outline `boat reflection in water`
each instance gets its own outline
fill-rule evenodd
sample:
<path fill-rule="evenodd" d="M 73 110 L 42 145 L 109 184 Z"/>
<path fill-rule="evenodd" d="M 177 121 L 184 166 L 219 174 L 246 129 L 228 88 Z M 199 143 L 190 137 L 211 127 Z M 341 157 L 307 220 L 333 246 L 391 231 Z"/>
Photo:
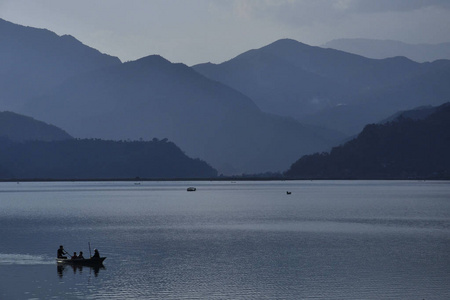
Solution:
<path fill-rule="evenodd" d="M 106 269 L 104 265 L 103 264 L 99 265 L 90 265 L 70 264 L 66 264 L 58 263 L 57 266 L 57 273 L 60 278 L 62 278 L 64 274 L 67 270 L 72 270 L 75 275 L 77 272 L 81 274 L 84 270 L 88 270 L 90 274 L 93 271 L 95 277 L 97 277 L 100 271 L 100 270 L 104 270 Z"/>

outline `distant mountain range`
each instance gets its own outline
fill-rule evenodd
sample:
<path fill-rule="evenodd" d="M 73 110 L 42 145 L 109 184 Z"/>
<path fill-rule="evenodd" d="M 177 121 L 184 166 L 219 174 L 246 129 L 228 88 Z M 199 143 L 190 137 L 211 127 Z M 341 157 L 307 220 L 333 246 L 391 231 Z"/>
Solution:
<path fill-rule="evenodd" d="M 203 159 L 224 175 L 250 173 L 277 172 L 285 170 L 296 160 L 304 155 L 329 150 L 347 137 L 358 133 L 366 124 L 379 122 L 398 111 L 425 105 L 437 105 L 450 100 L 450 60 L 441 60 L 430 63 L 418 63 L 403 57 L 375 60 L 337 50 L 310 46 L 288 39 L 280 40 L 260 49 L 251 50 L 219 65 L 205 64 L 189 67 L 183 64 L 174 64 L 159 56 L 153 55 L 134 61 L 123 63 L 117 58 L 103 54 L 83 44 L 70 36 L 59 36 L 47 30 L 20 26 L 0 19 L 0 110 L 10 110 L 59 127 L 75 138 L 82 139 L 87 138 L 128 141 L 137 140 L 167 139 L 174 143 L 188 156 Z"/>
<path fill-rule="evenodd" d="M 63 128 L 76 137 L 98 138 L 119 140 L 138 139 L 167 138 L 181 147 L 189 156 L 204 159 L 223 173 L 233 174 L 245 172 L 261 172 L 269 170 L 283 170 L 300 155 L 330 148 L 344 136 L 328 130 L 303 125 L 293 120 L 262 113 L 250 98 L 226 86 L 206 78 L 183 64 L 173 64 L 159 56 L 149 56 L 136 61 L 129 62 L 73 77 L 57 88 L 40 97 L 33 98 L 24 109 L 25 113 Z"/>
<path fill-rule="evenodd" d="M 450 59 L 450 43 L 430 44 L 410 44 L 392 40 L 381 40 L 357 38 L 339 39 L 330 41 L 321 46 L 324 48 L 331 48 L 344 51 L 350 53 L 361 55 L 370 58 L 381 59 L 399 56 L 403 56 L 418 62 L 430 62 L 442 59 Z"/>
<path fill-rule="evenodd" d="M 285 175 L 291 178 L 324 179 L 450 179 L 450 121 L 450 102 L 435 108 L 422 108 L 397 114 L 386 123 L 367 125 L 358 137 L 338 147 L 333 148 L 330 153 L 320 153 L 304 156 L 292 165 Z"/>
<path fill-rule="evenodd" d="M 70 37 L 60 37 L 48 31 L 21 26 L 2 21 L 0 25 L 2 35 L 13 42 L 3 44 L 10 59 L 0 61 L 12 71 L 1 74 L 11 84 L 9 92 L 2 95 L 4 109 L 16 107 L 14 111 L 60 127 L 76 138 L 96 138 L 120 140 L 150 140 L 155 137 L 160 139 L 167 138 L 175 143 L 191 157 L 197 157 L 207 161 L 222 173 L 229 174 L 253 173 L 269 171 L 282 171 L 301 155 L 329 148 L 345 136 L 334 131 L 303 125 L 294 120 L 261 112 L 250 98 L 229 87 L 205 77 L 183 64 L 173 64 L 159 56 L 153 55 L 132 62 L 122 63 L 116 58 L 105 55 L 80 43 Z M 27 43 L 14 42 L 22 35 Z M 20 63 L 26 59 L 34 65 Z M 35 79 L 38 73 L 39 80 Z"/>
<path fill-rule="evenodd" d="M 255 50 L 251 50 L 221 64 L 202 64 L 192 67 L 207 77 L 225 84 L 250 97 L 264 111 L 268 111 L 284 116 L 290 116 L 302 122 L 337 130 L 349 135 L 357 134 L 367 123 L 375 123 L 400 110 L 410 109 L 422 105 L 438 105 L 448 100 L 450 93 L 450 60 L 443 60 L 420 64 L 403 57 L 398 57 L 379 60 L 371 59 L 337 50 L 309 46 L 293 40 L 285 39 Z"/>

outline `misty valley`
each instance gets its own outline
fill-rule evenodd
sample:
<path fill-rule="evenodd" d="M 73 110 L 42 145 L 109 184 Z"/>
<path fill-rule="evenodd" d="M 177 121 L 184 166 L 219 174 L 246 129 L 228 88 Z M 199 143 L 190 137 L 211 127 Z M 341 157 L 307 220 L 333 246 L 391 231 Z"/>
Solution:
<path fill-rule="evenodd" d="M 0 180 L 85 179 L 159 179 L 240 177 L 306 179 L 450 179 L 450 107 L 450 60 L 441 59 L 430 62 L 416 62 L 405 57 L 369 58 L 335 49 L 310 46 L 294 40 L 282 39 L 259 49 L 250 50 L 220 64 L 205 63 L 192 66 L 171 62 L 158 55 L 152 55 L 133 61 L 124 62 L 85 45 L 70 35 L 59 36 L 48 30 L 22 26 L 0 19 L 0 121 Z"/>

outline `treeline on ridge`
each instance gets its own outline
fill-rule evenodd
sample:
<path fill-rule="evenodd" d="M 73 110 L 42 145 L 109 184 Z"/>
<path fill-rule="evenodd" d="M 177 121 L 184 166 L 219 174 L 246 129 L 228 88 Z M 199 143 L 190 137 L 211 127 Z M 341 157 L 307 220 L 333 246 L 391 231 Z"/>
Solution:
<path fill-rule="evenodd" d="M 315 179 L 450 179 L 450 104 L 448 103 L 437 108 L 435 112 L 423 119 L 415 120 L 401 115 L 396 119 L 388 123 L 367 125 L 358 137 L 340 146 L 333 148 L 330 153 L 319 153 L 304 156 L 294 163 L 289 170 L 285 172 L 285 176 L 292 178 Z"/>
<path fill-rule="evenodd" d="M 138 178 L 143 179 L 166 178 L 170 179 L 181 178 L 209 178 L 217 176 L 217 171 L 203 161 L 187 157 L 175 144 L 166 139 L 149 141 L 108 141 L 96 139 L 71 139 L 60 141 L 37 141 L 15 142 L 3 137 L 0 142 L 0 180 L 23 179 L 122 179 Z"/>

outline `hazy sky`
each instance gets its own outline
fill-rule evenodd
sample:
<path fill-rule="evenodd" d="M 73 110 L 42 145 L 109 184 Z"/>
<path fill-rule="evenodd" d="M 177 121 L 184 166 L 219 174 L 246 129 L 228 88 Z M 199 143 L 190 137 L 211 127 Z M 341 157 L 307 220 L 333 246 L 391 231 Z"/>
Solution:
<path fill-rule="evenodd" d="M 108 54 L 117 56 L 123 61 L 133 60 L 152 54 L 159 54 L 173 62 L 182 62 L 189 65 L 210 61 L 218 64 L 248 50 L 261 47 L 281 38 L 291 38 L 312 45 L 320 45 L 332 39 L 361 37 L 366 38 L 398 40 L 409 43 L 435 43 L 450 42 L 450 0 L 234 0 L 0 0 L 0 18 L 23 25 L 49 29 L 60 35 L 69 34 L 86 44 Z"/>

